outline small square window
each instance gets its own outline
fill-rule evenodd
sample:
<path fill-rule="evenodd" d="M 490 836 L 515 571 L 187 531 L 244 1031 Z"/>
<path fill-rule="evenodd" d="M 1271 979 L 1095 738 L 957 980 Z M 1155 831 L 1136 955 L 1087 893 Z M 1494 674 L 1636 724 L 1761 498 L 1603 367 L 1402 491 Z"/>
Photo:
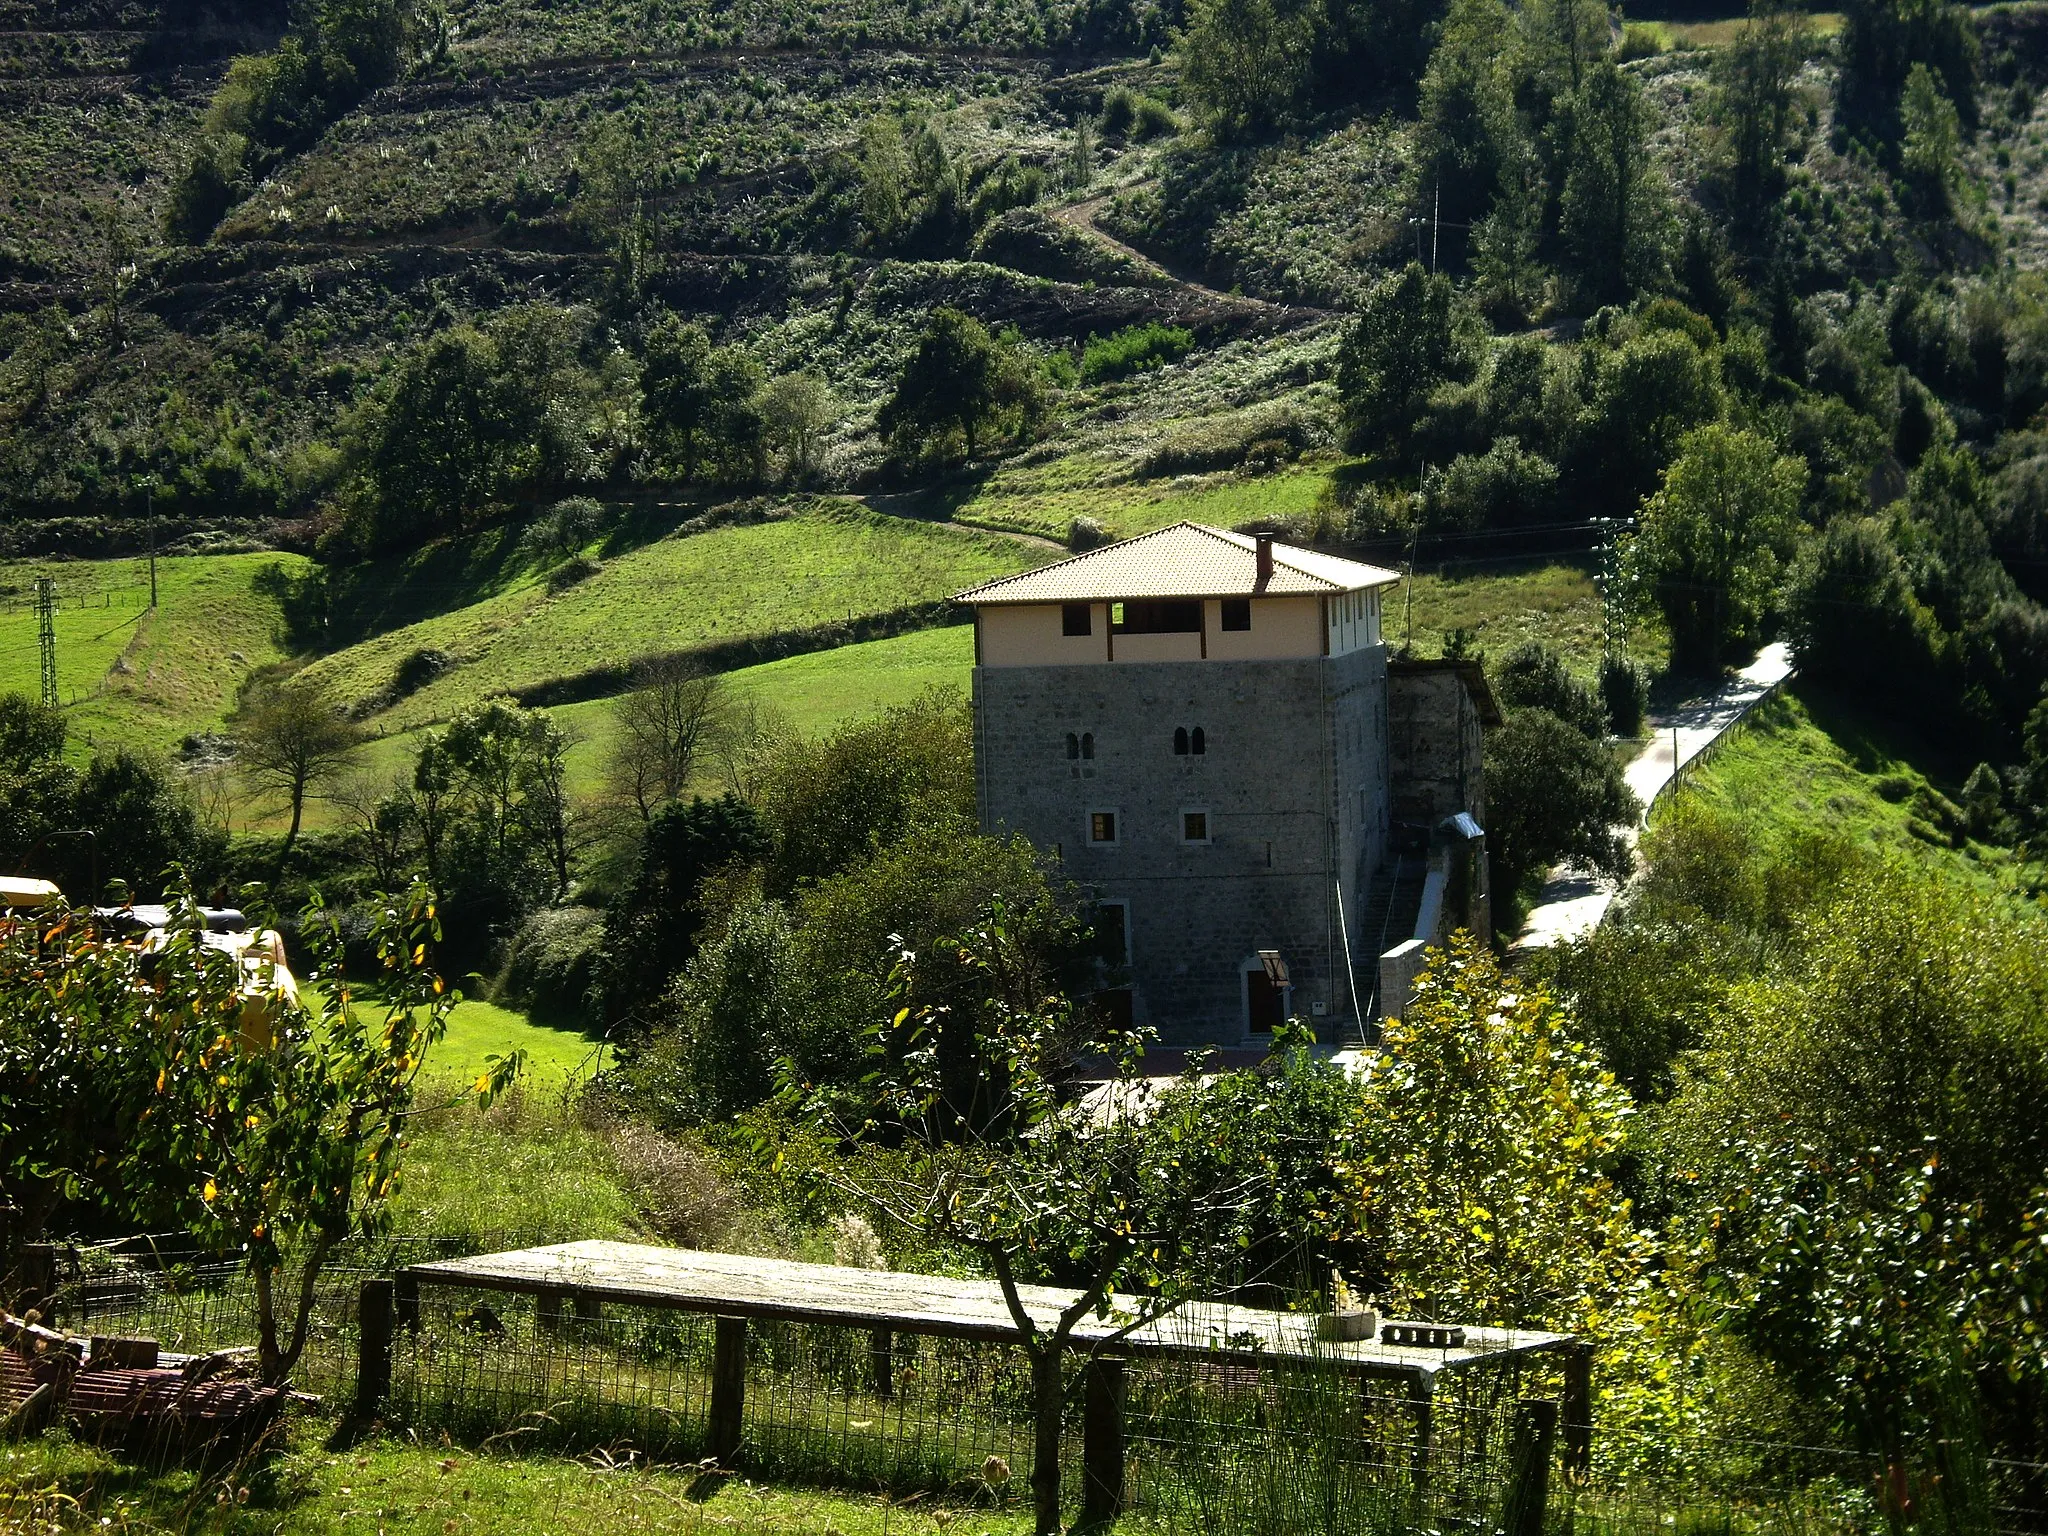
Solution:
<path fill-rule="evenodd" d="M 1221 601 L 1221 628 L 1225 631 L 1249 631 L 1251 627 L 1251 604 L 1248 598 L 1226 598 Z"/>
<path fill-rule="evenodd" d="M 1084 637 L 1092 634 L 1092 605 L 1085 603 L 1070 603 L 1062 605 L 1062 632 L 1064 637 Z"/>
<path fill-rule="evenodd" d="M 1200 809 L 1182 809 L 1181 814 L 1182 841 L 1189 843 L 1206 843 L 1211 841 L 1206 810 Z"/>
<path fill-rule="evenodd" d="M 1113 810 L 1093 810 L 1088 815 L 1089 842 L 1094 845 L 1114 845 L 1118 842 L 1117 813 Z"/>

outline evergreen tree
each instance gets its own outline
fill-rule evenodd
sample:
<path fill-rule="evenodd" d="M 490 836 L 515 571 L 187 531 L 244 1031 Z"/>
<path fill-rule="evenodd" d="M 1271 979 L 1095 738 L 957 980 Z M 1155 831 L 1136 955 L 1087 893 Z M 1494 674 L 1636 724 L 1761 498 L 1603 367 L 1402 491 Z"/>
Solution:
<path fill-rule="evenodd" d="M 1577 263 L 1576 279 L 1589 302 L 1619 302 L 1659 280 L 1665 265 L 1665 206 L 1662 185 L 1648 153 L 1649 118 L 1639 83 L 1605 58 L 1592 66 L 1571 101 L 1572 142 L 1563 193 L 1560 233 Z"/>

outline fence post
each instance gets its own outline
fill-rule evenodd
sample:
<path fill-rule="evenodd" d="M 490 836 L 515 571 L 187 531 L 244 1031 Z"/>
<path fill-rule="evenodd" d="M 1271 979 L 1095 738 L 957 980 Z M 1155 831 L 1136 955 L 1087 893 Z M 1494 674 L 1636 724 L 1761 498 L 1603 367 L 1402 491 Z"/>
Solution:
<path fill-rule="evenodd" d="M 1584 1480 L 1591 1472 L 1593 1346 L 1583 1343 L 1570 1348 L 1565 1361 L 1562 1409 L 1565 1471 L 1573 1480 Z"/>
<path fill-rule="evenodd" d="M 1542 1536 L 1548 1501 L 1548 1469 L 1554 1445 L 1558 1411 L 1557 1404 L 1541 1400 L 1525 1400 L 1516 1404 L 1510 1447 L 1511 1476 L 1504 1514 L 1504 1536 Z"/>
<path fill-rule="evenodd" d="M 394 1326 L 394 1283 L 390 1278 L 380 1277 L 364 1281 L 360 1287 L 358 1311 L 359 1335 L 358 1370 L 354 1412 L 359 1420 L 368 1420 L 389 1395 L 391 1379 L 392 1341 Z"/>
<path fill-rule="evenodd" d="M 731 1467 L 740 1447 L 743 1435 L 747 1332 L 748 1325 L 745 1318 L 716 1317 L 710 1405 L 707 1429 L 710 1454 L 722 1465 Z"/>
<path fill-rule="evenodd" d="M 419 1285 L 417 1277 L 402 1271 L 394 1277 L 393 1290 L 397 1321 L 410 1331 L 417 1332 L 420 1326 Z"/>
<path fill-rule="evenodd" d="M 1099 1357 L 1089 1363 L 1085 1371 L 1082 1524 L 1100 1524 L 1111 1520 L 1122 1510 L 1125 1488 L 1125 1454 L 1124 1415 L 1126 1363 L 1121 1358 Z"/>
<path fill-rule="evenodd" d="M 873 1395 L 884 1400 L 894 1395 L 894 1334 L 889 1328 L 878 1328 L 871 1331 L 869 1349 L 871 1384 Z"/>
<path fill-rule="evenodd" d="M 1419 1370 L 1410 1378 L 1410 1400 L 1415 1416 L 1415 1439 L 1412 1458 L 1412 1484 L 1415 1497 L 1419 1501 L 1427 1495 L 1433 1436 L 1434 1371 Z"/>

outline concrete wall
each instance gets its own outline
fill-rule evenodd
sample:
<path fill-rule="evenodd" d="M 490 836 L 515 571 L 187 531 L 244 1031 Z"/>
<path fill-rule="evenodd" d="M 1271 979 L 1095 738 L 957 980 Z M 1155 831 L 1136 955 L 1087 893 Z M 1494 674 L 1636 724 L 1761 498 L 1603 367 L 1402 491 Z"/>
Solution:
<path fill-rule="evenodd" d="M 977 755 L 984 827 L 1020 832 L 1062 861 L 1065 874 L 1099 898 L 1128 901 L 1135 1019 L 1155 1026 L 1164 1045 L 1239 1044 L 1247 1039 L 1242 967 L 1261 949 L 1278 949 L 1290 966 L 1296 1012 L 1321 1021 L 1329 1039 L 1353 1013 L 1337 900 L 1355 926 L 1366 882 L 1385 849 L 1388 806 L 1385 656 L 1376 646 L 1336 658 L 1190 663 L 1123 662 L 1114 665 L 977 667 L 974 678 Z M 1088 817 L 1092 810 L 1114 810 L 1120 834 L 1114 847 L 1091 846 Z M 1354 926 L 1351 949 L 1361 994 L 1370 993 L 1376 956 L 1362 948 Z M 1201 845 L 1182 841 L 1181 812 L 1204 811 L 1211 839 Z M 1206 754 L 1175 756 L 1174 730 L 1203 728 Z M 1095 759 L 1071 761 L 1064 751 L 1068 733 L 1093 735 Z"/>

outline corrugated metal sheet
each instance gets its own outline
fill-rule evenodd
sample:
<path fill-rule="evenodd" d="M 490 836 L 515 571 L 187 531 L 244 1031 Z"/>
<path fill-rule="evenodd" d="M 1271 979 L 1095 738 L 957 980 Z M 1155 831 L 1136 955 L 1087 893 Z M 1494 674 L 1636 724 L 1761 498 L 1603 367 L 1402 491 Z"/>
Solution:
<path fill-rule="evenodd" d="M 1399 580 L 1398 572 L 1275 542 L 1273 576 L 1262 587 L 1257 579 L 1255 538 L 1186 521 L 1144 535 L 958 593 L 955 600 L 970 604 L 1028 604 L 1180 598 L 1331 594 L 1387 585 Z"/>

